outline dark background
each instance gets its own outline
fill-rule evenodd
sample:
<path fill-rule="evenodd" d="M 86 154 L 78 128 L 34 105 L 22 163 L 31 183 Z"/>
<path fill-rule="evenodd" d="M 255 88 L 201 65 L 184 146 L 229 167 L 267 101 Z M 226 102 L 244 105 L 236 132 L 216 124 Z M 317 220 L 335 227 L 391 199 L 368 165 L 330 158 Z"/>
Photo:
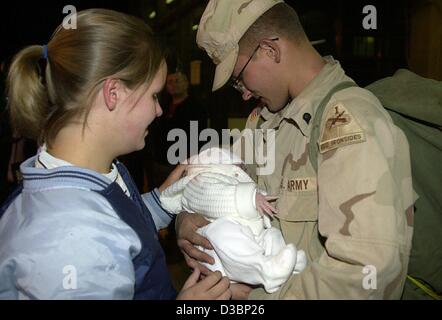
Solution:
<path fill-rule="evenodd" d="M 79 1 L 25 1 L 3 2 L 0 15 L 1 35 L 0 59 L 8 62 L 19 49 L 27 45 L 47 43 L 53 30 L 60 24 L 65 16 L 62 12 L 64 5 L 73 5 L 79 10 L 94 7 L 109 8 L 139 16 L 150 24 L 166 45 L 170 48 L 170 68 L 175 68 L 176 60 L 188 73 L 190 60 L 202 60 L 202 84 L 191 88 L 206 104 L 213 105 L 219 95 L 226 97 L 223 101 L 229 101 L 228 116 L 246 116 L 250 109 L 249 104 L 241 102 L 239 95 L 228 89 L 213 96 L 210 91 L 214 67 L 202 50 L 198 49 L 195 43 L 196 32 L 191 26 L 197 24 L 207 2 L 206 0 L 175 0 L 168 5 L 165 0 L 139 0 L 123 1 L 99 0 Z M 326 0 L 292 1 L 288 0 L 290 4 L 298 11 L 307 33 L 311 40 L 325 39 L 327 43 L 316 46 L 323 55 L 331 54 L 339 60 L 348 74 L 363 86 L 383 77 L 390 75 L 400 67 L 407 67 L 407 57 L 410 16 L 413 4 L 420 2 L 411 0 L 399 1 L 360 1 Z M 378 17 L 378 30 L 365 31 L 362 26 L 362 8 L 368 4 L 374 5 L 377 9 Z M 222 127 L 225 120 L 217 117 L 212 110 L 211 114 L 215 119 L 212 123 Z M 149 19 L 149 14 L 155 10 L 157 14 L 154 19 Z M 222 114 L 226 115 L 224 105 Z"/>

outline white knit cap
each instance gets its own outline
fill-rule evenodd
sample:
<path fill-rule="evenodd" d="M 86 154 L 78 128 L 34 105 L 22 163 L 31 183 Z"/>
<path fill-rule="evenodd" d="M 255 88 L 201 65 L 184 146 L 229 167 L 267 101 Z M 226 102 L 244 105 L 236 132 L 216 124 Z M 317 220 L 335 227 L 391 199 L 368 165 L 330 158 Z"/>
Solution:
<path fill-rule="evenodd" d="M 213 147 L 205 150 L 196 155 L 195 155 L 188 159 L 188 163 L 191 165 L 203 165 L 224 164 L 243 164 L 242 160 L 238 156 L 226 149 L 222 148 Z M 187 159 L 186 161 L 183 163 L 187 163 Z"/>

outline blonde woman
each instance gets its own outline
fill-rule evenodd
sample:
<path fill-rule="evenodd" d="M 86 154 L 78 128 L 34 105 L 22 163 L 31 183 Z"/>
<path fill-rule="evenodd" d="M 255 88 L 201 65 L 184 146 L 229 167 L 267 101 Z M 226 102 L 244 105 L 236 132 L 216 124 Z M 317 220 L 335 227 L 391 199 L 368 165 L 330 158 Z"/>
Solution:
<path fill-rule="evenodd" d="M 18 53 L 11 66 L 8 78 L 8 91 L 13 124 L 22 136 L 38 138 L 41 148 L 40 153 L 22 163 L 23 184 L 0 209 L 0 299 L 172 299 L 176 297 L 166 266 L 164 254 L 157 238 L 157 230 L 168 225 L 171 218 L 158 204 L 158 190 L 140 196 L 126 169 L 116 160 L 118 156 L 142 149 L 149 124 L 163 112 L 156 97 L 165 84 L 167 68 L 163 55 L 149 27 L 139 19 L 110 10 L 92 9 L 78 13 L 76 30 L 58 27 L 47 45 L 26 47 Z M 177 297 L 184 299 L 230 299 L 229 280 L 214 272 L 199 282 L 199 271 L 195 270 Z M 160 190 L 175 179 L 173 174 Z M 41 71 L 40 62 L 46 67 Z"/>

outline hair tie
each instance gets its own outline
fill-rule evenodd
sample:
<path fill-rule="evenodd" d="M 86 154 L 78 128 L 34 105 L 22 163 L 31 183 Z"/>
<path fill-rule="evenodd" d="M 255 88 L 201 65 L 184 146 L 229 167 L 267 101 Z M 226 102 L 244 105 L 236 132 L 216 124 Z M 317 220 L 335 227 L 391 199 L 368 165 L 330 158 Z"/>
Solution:
<path fill-rule="evenodd" d="M 43 57 L 46 61 L 48 58 L 48 46 L 46 45 L 41 46 L 43 47 Z"/>

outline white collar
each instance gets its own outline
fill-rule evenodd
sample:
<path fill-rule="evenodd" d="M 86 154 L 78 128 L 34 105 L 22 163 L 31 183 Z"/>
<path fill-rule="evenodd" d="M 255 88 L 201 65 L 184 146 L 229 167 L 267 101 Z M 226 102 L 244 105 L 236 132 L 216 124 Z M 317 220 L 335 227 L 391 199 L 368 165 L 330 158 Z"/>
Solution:
<path fill-rule="evenodd" d="M 41 168 L 52 169 L 65 166 L 73 166 L 72 164 L 64 160 L 55 157 L 48 153 L 46 143 L 40 149 L 38 155 L 36 159 L 35 166 L 37 168 Z M 118 174 L 118 170 L 114 163 L 112 163 L 112 167 L 109 173 L 102 174 L 111 181 L 116 181 Z"/>

